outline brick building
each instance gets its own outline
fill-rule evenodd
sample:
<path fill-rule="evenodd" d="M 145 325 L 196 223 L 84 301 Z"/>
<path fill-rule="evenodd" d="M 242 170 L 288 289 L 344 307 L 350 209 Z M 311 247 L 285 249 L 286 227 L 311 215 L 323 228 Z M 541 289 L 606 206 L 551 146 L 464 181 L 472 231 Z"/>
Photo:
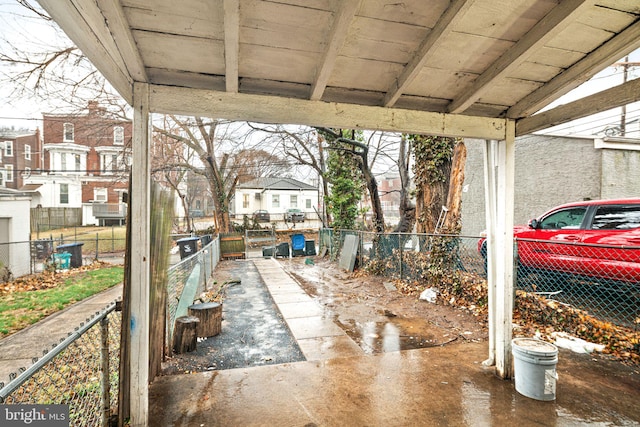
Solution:
<path fill-rule="evenodd" d="M 43 114 L 43 167 L 41 175 L 32 175 L 26 182 L 31 190 L 37 189 L 32 206 L 82 208 L 83 225 L 92 224 L 122 223 L 126 217 L 126 206 L 123 202 L 123 195 L 128 189 L 128 171 L 131 160 L 130 150 L 132 130 L 132 121 L 115 118 L 95 102 L 90 102 L 86 114 Z"/>
<path fill-rule="evenodd" d="M 41 158 L 42 144 L 40 132 L 37 128 L 35 131 L 28 131 L 0 130 L 0 188 L 19 189 L 23 187 L 25 180 L 33 173 L 38 172 L 41 167 Z"/>

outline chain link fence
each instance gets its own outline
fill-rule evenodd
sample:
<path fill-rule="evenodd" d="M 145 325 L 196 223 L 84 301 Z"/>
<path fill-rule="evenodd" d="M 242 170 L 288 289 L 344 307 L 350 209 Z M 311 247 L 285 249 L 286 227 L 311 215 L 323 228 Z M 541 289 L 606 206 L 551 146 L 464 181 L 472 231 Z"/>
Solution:
<path fill-rule="evenodd" d="M 70 426 L 108 426 L 110 417 L 117 416 L 121 319 L 121 314 L 113 303 L 90 319 L 76 327 L 66 338 L 52 348 L 43 351 L 43 356 L 34 360 L 31 366 L 11 376 L 8 384 L 0 383 L 0 404 L 69 404 Z"/>
<path fill-rule="evenodd" d="M 173 333 L 173 326 L 177 317 L 185 315 L 187 307 L 192 304 L 196 296 L 208 290 L 213 284 L 212 274 L 220 260 L 220 240 L 219 236 L 213 239 L 203 236 L 202 240 L 203 246 L 199 251 L 175 264 L 169 268 L 167 290 L 168 294 L 167 303 L 167 329 L 166 334 L 168 343 L 172 343 Z"/>
<path fill-rule="evenodd" d="M 618 325 L 637 329 L 640 310 L 640 247 L 628 247 L 609 245 L 567 244 L 544 241 L 527 241 L 523 239 L 516 241 L 514 256 L 517 262 L 514 272 L 516 289 L 537 293 L 585 311 L 597 318 Z M 357 265 L 372 273 L 395 279 L 426 282 L 458 272 L 477 276 L 482 279 L 486 279 L 486 247 L 481 238 L 464 236 L 393 233 L 381 234 L 359 231 L 322 229 L 320 233 L 320 244 L 334 259 L 338 259 L 346 234 L 358 236 L 358 252 Z"/>

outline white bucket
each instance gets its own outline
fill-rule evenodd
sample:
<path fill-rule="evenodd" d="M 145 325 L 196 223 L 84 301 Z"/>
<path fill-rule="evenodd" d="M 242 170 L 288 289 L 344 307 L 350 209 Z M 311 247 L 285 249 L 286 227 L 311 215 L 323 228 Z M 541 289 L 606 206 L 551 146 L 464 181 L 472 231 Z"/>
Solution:
<path fill-rule="evenodd" d="M 518 392 L 523 395 L 535 399 L 545 401 L 555 400 L 557 375 L 556 369 L 558 349 L 555 345 L 537 339 L 529 338 L 517 338 L 512 340 L 512 351 L 514 358 L 515 387 Z"/>

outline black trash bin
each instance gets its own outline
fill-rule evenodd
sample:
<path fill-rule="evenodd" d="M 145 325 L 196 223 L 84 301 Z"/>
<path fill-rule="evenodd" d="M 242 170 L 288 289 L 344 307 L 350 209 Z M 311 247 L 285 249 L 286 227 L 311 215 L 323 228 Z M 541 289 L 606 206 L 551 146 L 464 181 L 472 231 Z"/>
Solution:
<path fill-rule="evenodd" d="M 305 243 L 305 255 L 308 256 L 314 256 L 316 255 L 316 251 L 315 242 L 314 240 L 306 240 Z"/>
<path fill-rule="evenodd" d="M 33 246 L 34 250 L 35 258 L 39 260 L 44 260 L 51 256 L 53 249 L 53 241 L 49 239 L 45 239 L 41 240 L 37 240 L 33 242 Z"/>
<path fill-rule="evenodd" d="M 196 237 L 188 237 L 190 238 L 185 238 L 177 240 L 177 243 L 179 246 L 181 260 L 187 258 L 193 255 L 198 251 L 197 244 L 200 238 Z"/>
<path fill-rule="evenodd" d="M 82 266 L 82 246 L 85 244 L 81 242 L 75 242 L 73 243 L 59 245 L 55 248 L 57 253 L 67 253 L 71 254 L 70 263 L 70 268 L 77 268 Z"/>
<path fill-rule="evenodd" d="M 200 237 L 201 241 L 203 247 L 207 245 L 212 242 L 212 235 L 208 234 L 204 235 L 203 235 Z"/>
<path fill-rule="evenodd" d="M 281 242 L 283 243 L 279 243 L 276 247 L 276 258 L 279 257 L 284 257 L 288 258 L 290 257 L 290 253 L 289 246 L 288 242 Z"/>

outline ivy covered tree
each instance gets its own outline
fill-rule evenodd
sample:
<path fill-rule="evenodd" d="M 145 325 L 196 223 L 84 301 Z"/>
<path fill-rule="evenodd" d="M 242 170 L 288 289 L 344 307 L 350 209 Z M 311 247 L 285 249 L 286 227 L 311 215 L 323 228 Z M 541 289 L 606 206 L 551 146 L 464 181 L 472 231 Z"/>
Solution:
<path fill-rule="evenodd" d="M 412 144 L 415 160 L 413 168 L 416 188 L 416 210 L 417 232 L 422 233 L 432 233 L 445 230 L 450 233 L 459 233 L 459 214 L 464 165 L 466 158 L 466 149 L 461 139 L 445 137 L 422 135 L 407 135 L 406 137 Z"/>
<path fill-rule="evenodd" d="M 345 151 L 349 151 L 353 148 L 351 145 L 333 137 L 333 134 L 329 134 L 327 141 L 330 147 L 327 164 L 327 178 L 331 185 L 330 193 L 326 196 L 327 202 L 327 208 L 332 218 L 332 225 L 334 229 L 354 229 L 356 224 L 356 220 L 358 213 L 358 204 L 362 198 L 363 188 L 362 175 L 357 161 L 352 155 L 345 155 Z M 340 131 L 341 134 L 346 131 Z"/>

